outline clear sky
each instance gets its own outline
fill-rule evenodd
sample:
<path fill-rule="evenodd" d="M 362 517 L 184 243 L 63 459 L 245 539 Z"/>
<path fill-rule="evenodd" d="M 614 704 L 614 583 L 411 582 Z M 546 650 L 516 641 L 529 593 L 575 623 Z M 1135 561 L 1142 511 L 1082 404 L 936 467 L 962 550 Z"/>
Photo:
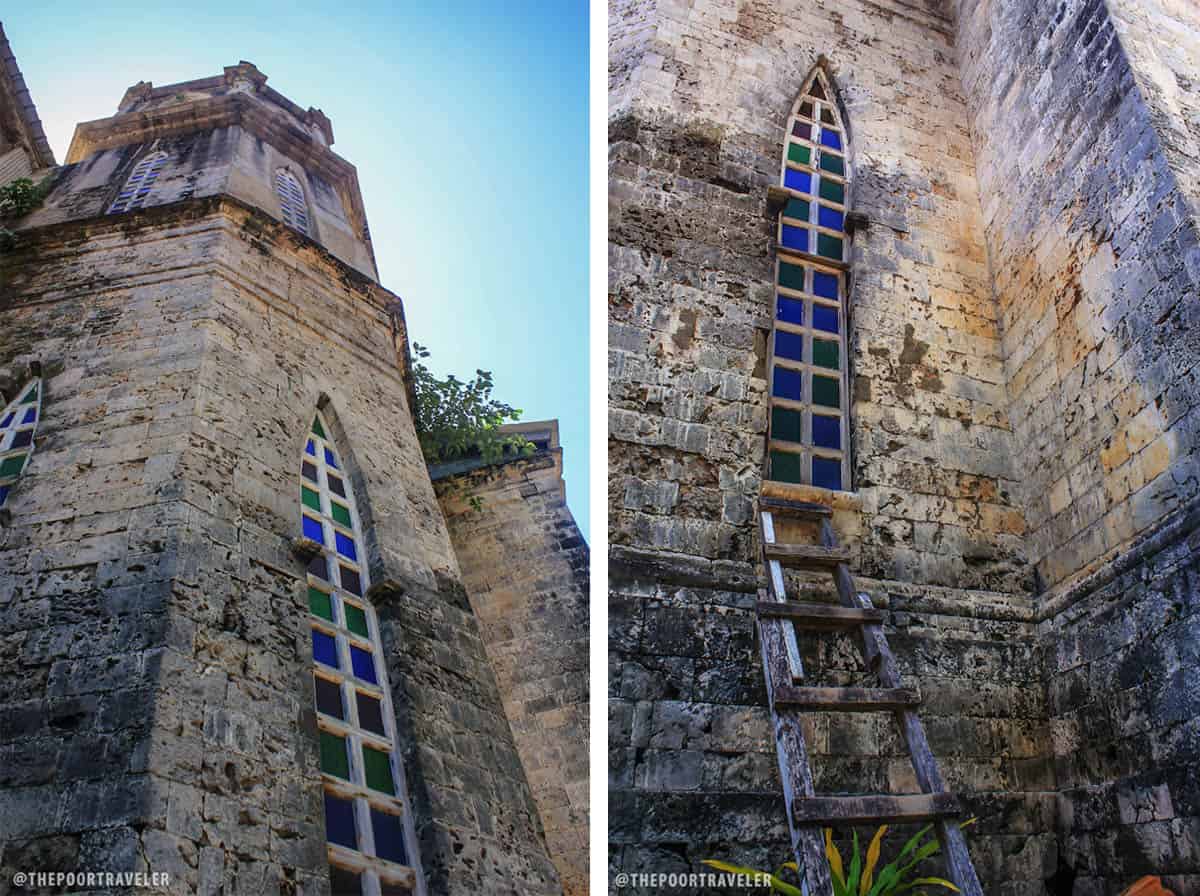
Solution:
<path fill-rule="evenodd" d="M 336 151 L 357 167 L 383 285 L 403 298 L 411 338 L 432 349 L 431 368 L 468 379 L 478 367 L 494 372 L 496 397 L 524 410 L 523 420 L 559 418 L 569 503 L 585 535 L 588 527 L 587 103 L 588 97 L 588 0 L 455 0 L 437 3 L 319 2 L 274 3 L 222 0 L 183 5 L 59 0 L 51 4 L 22 4 L 5 10 L 1 19 L 60 164 L 77 122 L 111 116 L 126 88 L 142 79 L 160 85 L 215 75 L 242 59 L 255 63 L 275 89 L 302 107 L 321 108 L 333 123 Z"/>

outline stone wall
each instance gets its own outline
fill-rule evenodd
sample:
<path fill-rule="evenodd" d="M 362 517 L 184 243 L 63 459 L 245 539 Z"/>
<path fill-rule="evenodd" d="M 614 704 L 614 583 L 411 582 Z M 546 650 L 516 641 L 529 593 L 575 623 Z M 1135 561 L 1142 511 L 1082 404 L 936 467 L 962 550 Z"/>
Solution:
<path fill-rule="evenodd" d="M 1026 463 L 1019 489 L 1030 531 L 1029 546 L 1044 582 L 1052 586 L 1101 562 L 1197 492 L 1197 319 L 1200 309 L 1185 297 L 1197 288 L 1197 232 L 1187 200 L 1164 153 L 1159 120 L 1146 106 L 1103 0 L 1066 0 L 1057 4 L 962 2 L 959 25 L 965 89 L 969 95 L 990 255 L 1002 324 L 1012 423 Z"/>
<path fill-rule="evenodd" d="M 1194 12 L 1170 3 L 1078 2 L 1001 4 L 963 1 L 959 21 L 965 88 L 969 97 L 988 240 L 1003 328 L 1013 426 L 1029 471 L 1019 490 L 1030 528 L 1029 546 L 1048 591 L 1039 601 L 1039 637 L 1046 643 L 1046 678 L 1059 797 L 1057 823 L 1062 861 L 1079 873 L 1075 893 L 1114 894 L 1145 872 L 1170 874 L 1179 893 L 1196 889 L 1197 807 L 1194 780 L 1181 770 L 1197 763 L 1195 684 L 1195 543 L 1186 520 L 1197 491 L 1199 311 L 1194 300 L 1200 273 L 1195 212 L 1193 94 L 1183 77 L 1194 42 Z"/>
<path fill-rule="evenodd" d="M 565 501 L 561 450 L 556 449 L 441 480 L 436 485 L 462 575 L 501 694 L 508 719 L 544 827 L 547 847 L 569 896 L 582 896 L 588 892 L 589 598 L 589 551 Z M 467 501 L 471 496 L 482 501 L 477 510 Z"/>
<path fill-rule="evenodd" d="M 1053 866 L 1053 776 L 1018 485 L 1026 470 L 1014 449 L 996 303 L 992 295 L 972 150 L 951 21 L 934 3 L 621 3 L 610 62 L 610 570 L 610 745 L 612 870 L 694 871 L 705 857 L 775 868 L 789 853 L 750 610 L 760 576 L 753 512 L 765 450 L 767 337 L 773 311 L 773 219 L 767 209 L 767 187 L 778 182 L 783 134 L 791 102 L 821 55 L 847 110 L 855 210 L 864 222 L 854 233 L 849 303 L 854 494 L 791 489 L 793 495 L 832 502 L 838 537 L 852 549 L 857 580 L 890 615 L 888 627 L 908 681 L 921 687 L 929 736 L 950 780 L 981 819 L 969 839 L 988 892 L 1040 894 Z M 911 792 L 916 786 L 888 717 L 814 717 L 810 732 L 822 792 Z M 805 638 L 808 675 L 863 683 L 859 657 L 849 643 Z"/>
<path fill-rule="evenodd" d="M 44 854 L 66 869 L 147 867 L 175 875 L 171 892 L 320 893 L 328 886 L 302 564 L 288 549 L 297 528 L 298 459 L 317 404 L 332 418 L 360 508 L 412 801 L 430 893 L 556 893 L 561 889 L 542 842 L 532 799 L 412 426 L 402 376 L 404 330 L 387 293 L 306 239 L 235 200 L 216 197 L 176 202 L 117 217 L 87 218 L 19 234 L 16 248 L 0 258 L 5 300 L 1 362 L 12 377 L 34 355 L 47 369 L 45 421 L 31 465 L 9 499 L 3 547 L 4 653 L 2 860 L 5 869 L 45 867 Z"/>

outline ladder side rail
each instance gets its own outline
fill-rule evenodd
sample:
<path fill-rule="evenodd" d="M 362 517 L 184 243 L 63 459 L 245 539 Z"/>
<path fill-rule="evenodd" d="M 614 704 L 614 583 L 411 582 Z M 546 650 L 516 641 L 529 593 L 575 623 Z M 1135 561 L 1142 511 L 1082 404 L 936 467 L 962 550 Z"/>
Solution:
<path fill-rule="evenodd" d="M 882 627 L 875 625 L 864 625 L 861 630 L 862 649 L 865 661 L 870 670 L 878 671 L 884 655 L 880 650 L 879 641 L 882 637 Z M 848 608 L 859 608 L 864 606 L 858 599 L 847 564 L 838 564 L 834 571 L 834 579 L 840 602 Z M 820 541 L 823 546 L 832 548 L 837 546 L 836 540 L 830 519 L 825 517 L 820 524 Z M 865 608 L 871 608 L 869 600 Z"/>
<path fill-rule="evenodd" d="M 776 543 L 773 516 L 770 511 L 761 511 L 760 516 L 761 535 L 764 548 L 764 559 L 767 565 L 771 596 L 777 603 L 787 603 L 786 589 L 781 565 L 779 561 L 766 558 L 765 545 Z M 804 669 L 797 641 L 795 627 L 787 622 L 781 629 L 792 682 L 801 681 L 804 677 Z"/>
<path fill-rule="evenodd" d="M 833 888 L 831 873 L 825 853 L 821 825 L 802 825 L 796 821 L 795 806 L 797 801 L 815 796 L 815 789 L 805 740 L 799 715 L 794 712 L 776 710 L 775 689 L 777 684 L 791 681 L 791 670 L 787 663 L 783 619 L 758 619 L 760 646 L 786 811 L 793 850 L 806 896 L 832 896 Z"/>
<path fill-rule="evenodd" d="M 905 709 L 895 713 L 907 746 L 918 783 L 924 793 L 942 793 L 947 790 L 917 712 Z M 965 896 L 983 896 L 982 888 L 970 858 L 964 833 L 956 822 L 939 820 L 934 827 L 943 849 L 950 878 Z M 902 687 L 901 676 L 881 625 L 865 623 L 862 627 L 864 656 L 869 666 L 877 672 L 881 686 L 888 688 Z M 848 567 L 840 563 L 835 571 L 834 578 L 841 602 L 847 607 L 870 609 L 874 606 L 867 595 L 856 593 Z M 831 522 L 825 518 L 820 525 L 822 544 L 828 547 L 837 546 Z"/>

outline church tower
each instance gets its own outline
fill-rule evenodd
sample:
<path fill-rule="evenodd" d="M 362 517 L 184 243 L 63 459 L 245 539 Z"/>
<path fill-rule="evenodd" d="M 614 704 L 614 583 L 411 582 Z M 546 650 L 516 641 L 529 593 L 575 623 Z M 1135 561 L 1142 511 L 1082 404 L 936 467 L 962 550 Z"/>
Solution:
<path fill-rule="evenodd" d="M 0 849 L 4 875 L 29 869 L 168 872 L 171 893 L 390 894 L 555 894 L 563 891 L 414 428 L 405 319 L 399 299 L 380 285 L 355 167 L 334 152 L 331 120 L 278 94 L 254 65 L 243 61 L 214 77 L 164 86 L 142 82 L 128 89 L 114 116 L 81 124 L 41 206 L 13 222 L 0 256 L 0 387 L 6 408 L 0 429 L 0 678 Z"/>

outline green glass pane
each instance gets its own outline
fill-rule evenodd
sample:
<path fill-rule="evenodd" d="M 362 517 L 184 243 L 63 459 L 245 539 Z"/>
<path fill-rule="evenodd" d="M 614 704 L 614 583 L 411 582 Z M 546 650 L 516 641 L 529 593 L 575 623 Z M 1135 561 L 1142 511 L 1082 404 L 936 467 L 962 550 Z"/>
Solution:
<path fill-rule="evenodd" d="M 843 239 L 820 233 L 819 232 L 817 250 L 818 254 L 824 257 L 840 261 L 843 257 Z"/>
<path fill-rule="evenodd" d="M 33 402 L 37 399 L 38 393 L 38 387 L 34 384 L 21 400 L 22 404 Z"/>
<path fill-rule="evenodd" d="M 303 505 L 320 512 L 320 498 L 317 492 L 302 486 L 302 501 Z"/>
<path fill-rule="evenodd" d="M 365 612 L 359 607 L 343 602 L 343 606 L 346 619 L 346 627 L 351 631 L 365 638 L 369 636 Z"/>
<path fill-rule="evenodd" d="M 809 201 L 795 198 L 789 199 L 783 213 L 784 217 L 805 221 L 809 221 L 810 211 L 810 205 Z"/>
<path fill-rule="evenodd" d="M 813 392 L 812 399 L 814 404 L 834 408 L 840 408 L 839 380 L 817 375 L 812 377 L 812 388 Z"/>
<path fill-rule="evenodd" d="M 370 789 L 389 794 L 394 794 L 394 784 L 388 754 L 369 747 L 363 746 L 363 759 L 366 784 Z"/>
<path fill-rule="evenodd" d="M 781 262 L 779 268 L 779 284 L 784 287 L 799 290 L 804 290 L 804 268 L 800 266 L 784 262 Z"/>
<path fill-rule="evenodd" d="M 802 440 L 802 416 L 800 412 L 777 407 L 772 409 L 771 438 L 800 443 Z"/>
<path fill-rule="evenodd" d="M 844 204 L 845 196 L 845 189 L 844 184 L 831 181 L 826 179 L 822 179 L 819 186 L 819 194 L 821 198 L 840 204 Z"/>
<path fill-rule="evenodd" d="M 26 456 L 25 454 L 21 454 L 5 458 L 0 464 L 0 477 L 13 476 L 19 474 L 23 468 Z"/>
<path fill-rule="evenodd" d="M 323 772 L 334 775 L 346 780 L 350 778 L 348 758 L 345 739 L 325 731 L 320 731 L 320 748 L 321 768 Z"/>
<path fill-rule="evenodd" d="M 310 586 L 308 590 L 308 598 L 310 610 L 313 614 L 333 622 L 333 615 L 332 600 L 330 595 L 316 588 Z"/>
<path fill-rule="evenodd" d="M 313 433 L 322 438 L 326 438 L 326 434 L 320 422 L 319 418 L 314 418 L 312 429 Z"/>
<path fill-rule="evenodd" d="M 839 356 L 839 344 L 835 342 L 814 339 L 812 357 L 814 365 L 820 366 L 836 370 L 840 369 Z"/>
<path fill-rule="evenodd" d="M 340 524 L 348 528 L 352 528 L 352 523 L 350 513 L 348 508 L 335 502 L 331 501 L 331 513 L 334 520 Z"/>
<path fill-rule="evenodd" d="M 770 478 L 775 481 L 798 483 L 802 482 L 801 467 L 801 455 L 788 452 L 771 451 L 770 455 L 771 461 L 771 471 Z"/>
<path fill-rule="evenodd" d="M 800 144 L 790 143 L 788 150 L 788 160 L 794 163 L 806 165 L 810 165 L 811 155 L 811 148 Z"/>
<path fill-rule="evenodd" d="M 842 157 L 829 154 L 830 153 L 822 153 L 820 159 L 819 167 L 823 170 L 840 176 L 844 176 L 844 161 Z"/>

